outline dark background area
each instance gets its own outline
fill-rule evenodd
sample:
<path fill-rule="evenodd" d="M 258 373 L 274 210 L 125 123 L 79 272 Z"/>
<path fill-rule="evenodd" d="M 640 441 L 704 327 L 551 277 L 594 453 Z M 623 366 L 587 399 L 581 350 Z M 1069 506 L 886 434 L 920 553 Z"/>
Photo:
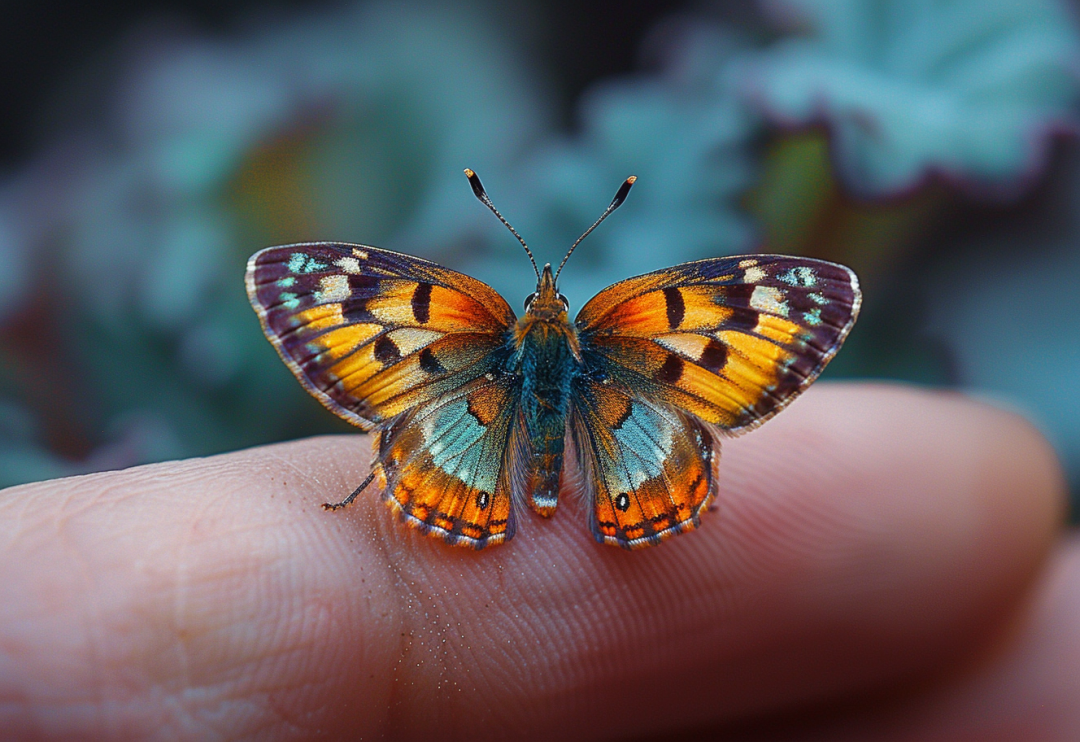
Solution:
<path fill-rule="evenodd" d="M 43 129 L 43 112 L 56 105 L 57 91 L 70 83 L 85 67 L 106 61 L 102 58 L 139 24 L 169 20 L 184 23 L 211 35 L 232 31 L 252 17 L 331 7 L 334 3 L 306 0 L 236 0 L 225 2 L 208 0 L 72 3 L 43 0 L 33 3 L 13 4 L 4 9 L 4 21 L 0 26 L 0 95 L 8 112 L 0 121 L 0 168 L 9 169 L 25 161 L 48 132 Z M 593 81 L 637 69 L 642 39 L 657 21 L 687 5 L 663 1 L 559 0 L 538 7 L 543 58 L 567 116 L 577 95 Z"/>

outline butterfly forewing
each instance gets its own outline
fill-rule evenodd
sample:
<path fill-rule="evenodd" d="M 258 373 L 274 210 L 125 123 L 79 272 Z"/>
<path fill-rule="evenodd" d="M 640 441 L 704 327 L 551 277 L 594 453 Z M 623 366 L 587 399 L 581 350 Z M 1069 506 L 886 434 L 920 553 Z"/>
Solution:
<path fill-rule="evenodd" d="M 266 334 L 299 381 L 330 410 L 365 430 L 498 368 L 498 353 L 516 317 L 505 301 L 485 283 L 424 260 L 367 246 L 332 243 L 309 243 L 264 249 L 249 259 L 246 287 Z"/>
<path fill-rule="evenodd" d="M 576 319 L 586 363 L 620 384 L 652 399 L 670 403 L 726 431 L 739 431 L 759 424 L 778 412 L 812 382 L 836 353 L 856 319 L 861 299 L 856 276 L 844 266 L 812 259 L 765 255 L 698 261 L 619 282 L 601 292 L 583 307 Z"/>

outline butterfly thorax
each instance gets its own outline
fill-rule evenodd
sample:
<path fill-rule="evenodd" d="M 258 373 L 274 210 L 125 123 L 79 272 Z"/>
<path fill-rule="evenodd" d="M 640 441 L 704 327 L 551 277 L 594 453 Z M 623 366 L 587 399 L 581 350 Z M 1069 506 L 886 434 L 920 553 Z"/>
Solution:
<path fill-rule="evenodd" d="M 527 499 L 535 511 L 549 517 L 556 509 L 572 380 L 580 371 L 580 351 L 576 328 L 568 321 L 566 300 L 557 292 L 549 265 L 545 267 L 536 291 L 527 303 L 526 313 L 517 323 L 514 332 L 516 372 L 520 374 L 522 387 L 521 406 L 525 430 L 532 452 L 527 480 Z"/>

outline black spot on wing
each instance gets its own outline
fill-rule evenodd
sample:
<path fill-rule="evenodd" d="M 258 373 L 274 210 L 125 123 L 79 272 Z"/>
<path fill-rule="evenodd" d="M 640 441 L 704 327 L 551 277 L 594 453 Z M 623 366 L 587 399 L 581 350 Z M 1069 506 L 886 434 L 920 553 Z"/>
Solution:
<path fill-rule="evenodd" d="M 360 296 L 367 297 L 373 296 L 379 285 L 379 279 L 375 276 L 356 274 L 348 274 L 348 280 L 350 288 L 354 293 Z"/>
<path fill-rule="evenodd" d="M 419 366 L 425 372 L 431 374 L 440 374 L 446 371 L 445 367 L 441 364 L 430 347 L 424 347 L 419 354 Z"/>
<path fill-rule="evenodd" d="M 346 321 L 350 323 L 372 323 L 377 321 L 374 316 L 367 308 L 367 299 L 361 298 L 351 298 L 342 303 L 342 312 Z"/>
<path fill-rule="evenodd" d="M 752 332 L 756 327 L 759 320 L 759 312 L 748 308 L 736 307 L 733 311 L 732 315 L 722 323 L 721 329 L 728 330 L 736 330 L 746 332 Z"/>
<path fill-rule="evenodd" d="M 677 354 L 669 353 L 664 363 L 655 374 L 657 381 L 668 384 L 674 384 L 681 378 L 684 368 L 684 362 Z"/>
<path fill-rule="evenodd" d="M 714 298 L 716 304 L 729 308 L 733 312 L 722 324 L 722 329 L 750 332 L 758 325 L 759 313 L 749 306 L 755 287 L 751 284 L 734 284 L 719 288 Z"/>
<path fill-rule="evenodd" d="M 719 294 L 722 300 L 721 303 L 731 306 L 744 306 L 748 305 L 756 287 L 754 284 L 743 283 L 741 284 L 734 284 L 721 287 Z"/>
<path fill-rule="evenodd" d="M 714 373 L 718 373 L 725 366 L 727 357 L 727 347 L 715 340 L 710 340 L 703 350 L 697 364 L 705 369 Z"/>
<path fill-rule="evenodd" d="M 667 318 L 670 329 L 676 329 L 681 323 L 685 314 L 685 303 L 680 289 L 676 287 L 667 287 L 663 291 L 666 307 Z"/>
<path fill-rule="evenodd" d="M 430 301 L 432 290 L 432 284 L 423 282 L 417 284 L 411 299 L 411 306 L 414 317 L 421 324 L 426 324 L 430 317 Z"/>
<path fill-rule="evenodd" d="M 384 334 L 375 343 L 373 351 L 375 359 L 385 364 L 395 362 L 401 358 L 400 350 L 393 340 Z"/>

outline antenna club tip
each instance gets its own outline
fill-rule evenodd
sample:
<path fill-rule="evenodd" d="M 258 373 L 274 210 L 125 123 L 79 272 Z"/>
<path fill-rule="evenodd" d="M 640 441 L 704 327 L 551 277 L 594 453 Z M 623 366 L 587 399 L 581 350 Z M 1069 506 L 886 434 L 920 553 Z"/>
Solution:
<path fill-rule="evenodd" d="M 630 175 L 626 180 L 627 183 L 631 185 L 635 183 L 637 179 L 637 175 Z"/>
<path fill-rule="evenodd" d="M 475 172 L 469 168 L 465 168 L 464 170 L 475 196 L 482 202 L 486 203 L 485 199 L 487 198 L 485 190 L 479 178 Z"/>

